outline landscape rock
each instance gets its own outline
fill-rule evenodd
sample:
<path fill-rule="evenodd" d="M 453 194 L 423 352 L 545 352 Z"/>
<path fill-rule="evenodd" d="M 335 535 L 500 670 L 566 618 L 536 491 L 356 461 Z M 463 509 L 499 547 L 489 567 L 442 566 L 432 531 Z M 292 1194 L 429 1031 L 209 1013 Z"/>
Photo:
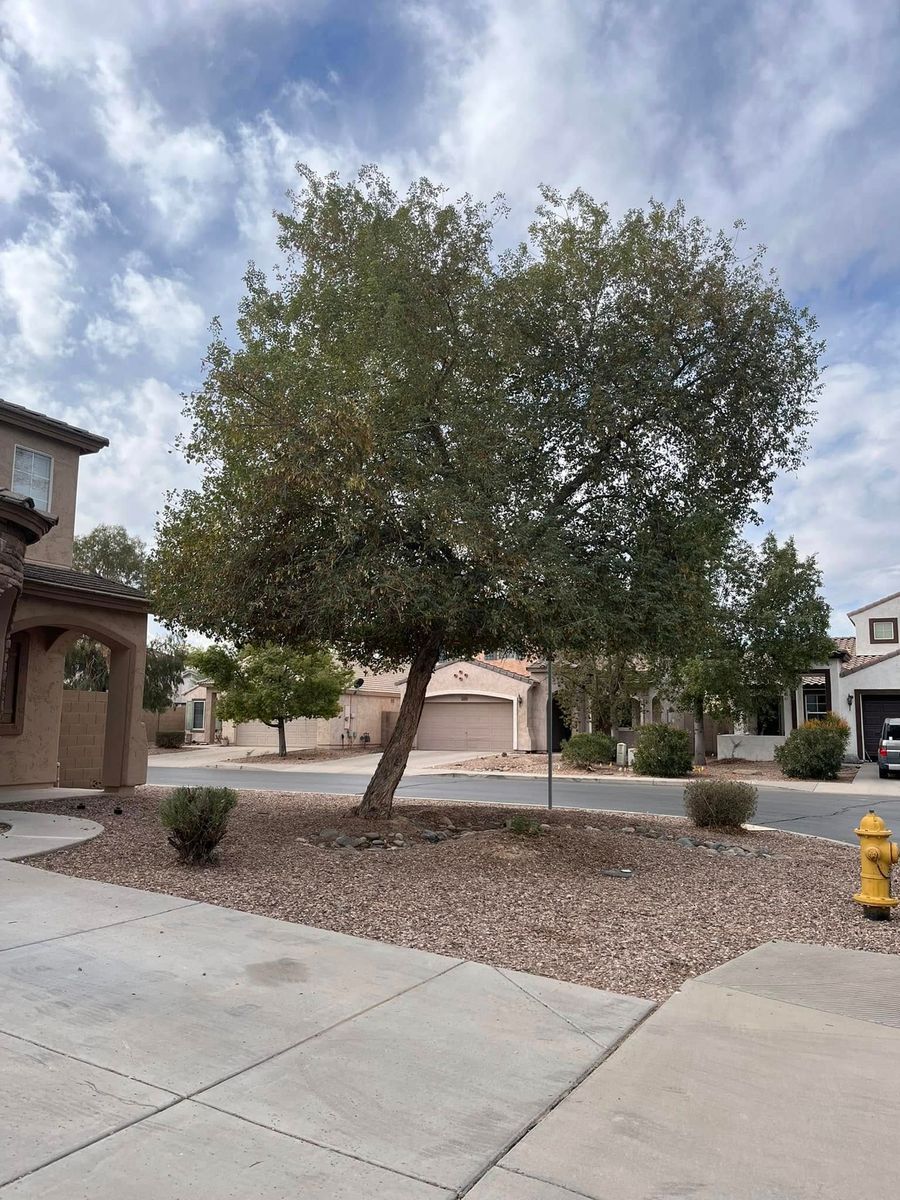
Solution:
<path fill-rule="evenodd" d="M 330 828 L 325 830 L 323 830 L 319 835 L 321 841 L 334 841 L 341 836 L 341 831 L 338 829 Z"/>

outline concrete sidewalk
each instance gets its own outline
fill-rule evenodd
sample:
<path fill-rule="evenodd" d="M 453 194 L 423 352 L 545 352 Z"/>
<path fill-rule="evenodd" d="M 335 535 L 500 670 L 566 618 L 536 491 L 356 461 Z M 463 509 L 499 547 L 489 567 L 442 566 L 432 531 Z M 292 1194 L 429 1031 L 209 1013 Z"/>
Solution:
<path fill-rule="evenodd" d="M 0 863 L 0 1195 L 7 1200 L 269 1200 L 447 1200 L 467 1192 L 523 1134 L 577 1084 L 653 1007 L 645 1001 L 174 898 Z"/>
<path fill-rule="evenodd" d="M 253 748 L 215 745 L 198 747 L 176 752 L 150 755 L 148 761 L 151 766 L 178 769 L 215 768 L 242 770 L 320 774 L 341 774 L 370 778 L 380 761 L 381 752 L 351 754 L 329 759 L 292 759 L 260 762 L 259 758 L 272 755 L 271 748 Z M 451 751 L 412 750 L 409 756 L 406 773 L 415 773 L 421 771 L 441 771 L 449 765 L 483 757 L 489 752 L 482 750 L 469 752 Z"/>
<path fill-rule="evenodd" d="M 471 1200 L 653 1200 L 686 1196 L 717 1200 L 848 1200 L 871 1178 L 873 1149 L 894 1146 L 900 1115 L 896 1082 L 900 1065 L 900 961 L 896 956 L 775 942 L 743 956 L 687 984 L 504 1157 L 470 1193 Z"/>

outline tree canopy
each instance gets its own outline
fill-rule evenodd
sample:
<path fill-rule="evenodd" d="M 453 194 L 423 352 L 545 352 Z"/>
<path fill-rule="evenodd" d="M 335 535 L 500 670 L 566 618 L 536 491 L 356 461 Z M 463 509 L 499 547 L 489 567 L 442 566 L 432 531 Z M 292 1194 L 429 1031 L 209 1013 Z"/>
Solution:
<path fill-rule="evenodd" d="M 145 544 L 140 538 L 130 535 L 122 525 L 101 524 L 85 535 L 75 537 L 73 563 L 76 570 L 99 575 L 136 588 L 144 587 L 147 552 Z"/>
<path fill-rule="evenodd" d="M 614 221 L 606 207 L 580 190 L 567 197 L 546 188 L 526 242 L 499 253 L 494 230 L 505 210 L 464 197 L 452 204 L 439 186 L 420 179 L 401 197 L 377 169 L 367 168 L 349 183 L 302 168 L 291 211 L 278 217 L 284 265 L 271 281 L 252 265 L 246 274 L 235 348 L 220 329 L 208 351 L 205 385 L 187 403 L 193 427 L 184 452 L 204 470 L 202 484 L 172 499 L 162 515 L 150 579 L 162 618 L 231 642 L 322 643 L 361 665 L 411 664 L 398 722 L 360 811 L 387 811 L 413 741 L 431 672 L 440 654 L 465 658 L 486 647 L 514 645 L 523 653 L 608 644 L 609 623 L 644 647 L 672 644 L 666 613 L 717 548 L 768 497 L 775 474 L 800 462 L 817 384 L 815 321 L 789 303 L 757 253 L 738 252 L 732 238 L 659 203 Z"/>
<path fill-rule="evenodd" d="M 285 722 L 298 718 L 334 717 L 341 713 L 340 696 L 352 679 L 352 673 L 337 663 L 329 652 L 321 650 L 303 652 L 271 645 L 233 649 L 221 645 L 193 651 L 190 656 L 191 666 L 219 692 L 217 708 L 219 717 L 239 723 L 255 720 L 278 730 L 279 755 L 286 756 Z"/>
<path fill-rule="evenodd" d="M 797 688 L 804 673 L 816 663 L 826 662 L 835 649 L 829 634 L 830 608 L 820 593 L 821 575 L 815 557 L 801 558 L 792 538 L 780 545 L 770 533 L 757 548 L 737 539 L 703 582 L 694 611 L 697 618 L 692 628 L 686 623 L 683 627 L 683 644 L 677 658 L 663 666 L 664 685 L 679 704 L 695 712 L 695 761 L 704 762 L 703 719 L 706 713 L 719 717 L 752 717 L 785 692 Z"/>

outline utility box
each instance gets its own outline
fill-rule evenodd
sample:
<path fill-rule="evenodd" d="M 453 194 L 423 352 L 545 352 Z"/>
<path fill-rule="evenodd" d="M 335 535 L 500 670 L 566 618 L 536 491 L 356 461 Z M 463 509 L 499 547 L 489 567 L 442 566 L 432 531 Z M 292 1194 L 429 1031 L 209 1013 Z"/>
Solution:
<path fill-rule="evenodd" d="M 633 767 L 635 759 L 636 752 L 634 747 L 629 747 L 627 751 L 627 767 Z"/>
<path fill-rule="evenodd" d="M 618 742 L 616 750 L 616 764 L 623 767 L 627 765 L 628 761 L 628 745 L 624 742 Z"/>

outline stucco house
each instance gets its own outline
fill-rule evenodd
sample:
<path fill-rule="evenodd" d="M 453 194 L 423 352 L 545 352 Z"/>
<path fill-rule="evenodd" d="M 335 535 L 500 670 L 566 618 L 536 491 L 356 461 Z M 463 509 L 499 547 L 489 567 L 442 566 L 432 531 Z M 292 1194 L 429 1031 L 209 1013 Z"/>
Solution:
<path fill-rule="evenodd" d="M 834 650 L 827 662 L 812 664 L 796 691 L 784 695 L 755 727 L 736 727 L 734 733 L 720 735 L 718 739 L 718 757 L 735 757 L 761 760 L 773 758 L 775 749 L 793 729 L 805 721 L 832 711 L 850 724 L 847 758 L 863 761 L 874 760 L 881 728 L 885 717 L 900 717 L 900 591 L 863 606 L 847 614 L 855 630 L 855 636 L 834 638 Z"/>
<path fill-rule="evenodd" d="M 299 718 L 285 723 L 287 749 L 337 748 L 349 746 L 369 746 L 380 748 L 389 735 L 400 704 L 401 692 L 398 681 L 403 672 L 372 672 L 360 669 L 356 672 L 354 684 L 341 695 L 341 713 L 335 718 Z M 218 740 L 230 745 L 277 750 L 277 730 L 258 721 L 237 724 L 219 720 L 217 714 L 217 695 L 208 680 L 187 677 L 176 699 L 177 706 L 183 706 L 186 742 L 208 744 Z"/>
<path fill-rule="evenodd" d="M 61 740 L 60 731 L 64 716 L 63 668 L 67 648 L 82 634 L 109 648 L 110 690 L 96 705 L 102 708 L 102 756 L 90 781 L 109 790 L 128 789 L 146 780 L 146 739 L 141 706 L 146 647 L 147 601 L 141 592 L 113 581 L 75 571 L 72 567 L 78 470 L 81 456 L 98 452 L 108 445 L 107 439 L 11 403 L 0 401 L 0 790 L 26 786 L 52 786 L 80 770 L 79 756 L 89 749 L 89 737 L 70 724 Z"/>

